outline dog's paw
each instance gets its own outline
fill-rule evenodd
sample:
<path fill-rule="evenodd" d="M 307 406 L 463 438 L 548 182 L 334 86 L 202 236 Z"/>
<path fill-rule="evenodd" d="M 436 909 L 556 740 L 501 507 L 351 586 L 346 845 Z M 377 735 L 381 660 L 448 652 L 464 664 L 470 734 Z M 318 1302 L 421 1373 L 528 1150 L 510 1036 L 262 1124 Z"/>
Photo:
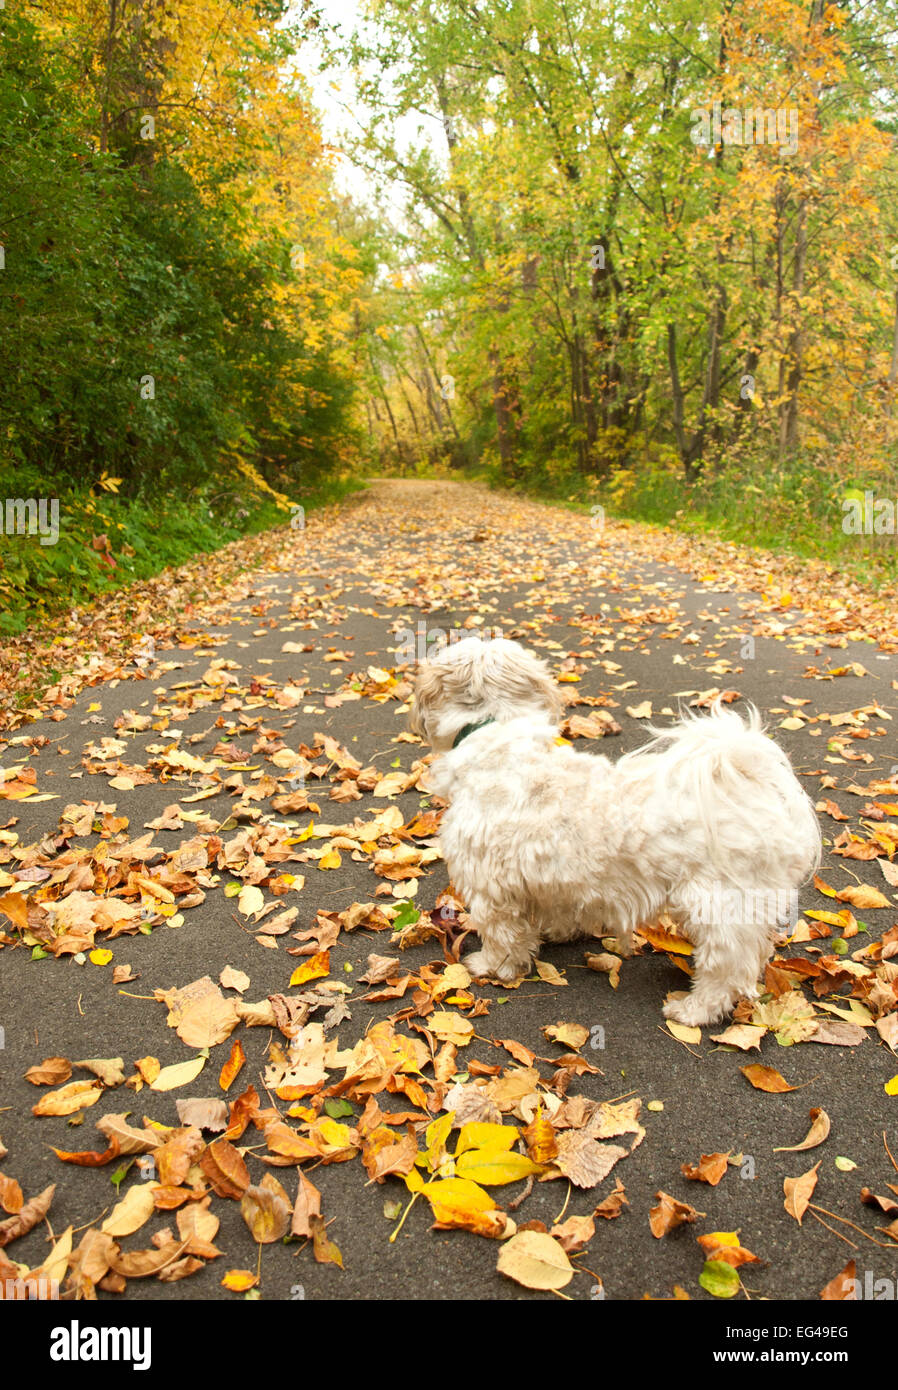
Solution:
<path fill-rule="evenodd" d="M 693 994 L 668 1001 L 663 1007 L 663 1014 L 665 1018 L 689 1027 L 712 1025 L 718 1023 L 730 1010 L 730 1002 L 710 1000 Z"/>
<path fill-rule="evenodd" d="M 486 951 L 482 950 L 462 958 L 462 962 L 473 978 L 491 978 L 507 983 L 512 981 L 522 972 L 507 964 L 496 966 L 492 964 Z"/>

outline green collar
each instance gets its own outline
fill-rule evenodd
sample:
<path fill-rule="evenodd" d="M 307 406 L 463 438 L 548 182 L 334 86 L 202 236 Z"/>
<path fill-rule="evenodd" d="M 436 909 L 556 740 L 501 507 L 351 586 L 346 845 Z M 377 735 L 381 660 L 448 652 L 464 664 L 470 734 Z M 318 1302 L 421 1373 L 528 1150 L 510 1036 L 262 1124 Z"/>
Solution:
<path fill-rule="evenodd" d="M 452 745 L 453 750 L 457 747 L 462 740 L 478 729 L 495 722 L 495 718 L 489 717 L 480 721 L 464 725 L 456 735 Z"/>

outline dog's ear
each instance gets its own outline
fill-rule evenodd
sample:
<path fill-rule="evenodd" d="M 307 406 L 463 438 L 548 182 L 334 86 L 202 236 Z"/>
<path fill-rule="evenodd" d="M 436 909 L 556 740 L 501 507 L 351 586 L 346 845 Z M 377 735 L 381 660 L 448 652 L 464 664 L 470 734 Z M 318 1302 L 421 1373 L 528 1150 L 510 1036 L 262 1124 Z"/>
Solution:
<path fill-rule="evenodd" d="M 426 724 L 427 715 L 433 710 L 440 699 L 446 670 L 432 662 L 425 662 L 420 668 L 415 679 L 414 698 L 408 717 L 409 727 L 412 732 L 422 739 L 427 739 Z"/>
<path fill-rule="evenodd" d="M 495 680 L 502 692 L 515 702 L 527 699 L 532 700 L 536 695 L 553 722 L 560 722 L 566 706 L 563 697 L 546 663 L 525 648 L 511 642 L 503 645 L 502 659 L 495 673 Z"/>

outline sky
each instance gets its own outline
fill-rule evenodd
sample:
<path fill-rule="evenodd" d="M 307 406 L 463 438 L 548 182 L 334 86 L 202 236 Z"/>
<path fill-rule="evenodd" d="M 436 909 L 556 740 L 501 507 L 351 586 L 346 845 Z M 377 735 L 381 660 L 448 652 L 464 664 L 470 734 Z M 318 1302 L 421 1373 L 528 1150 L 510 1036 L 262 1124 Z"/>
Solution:
<path fill-rule="evenodd" d="M 300 52 L 299 66 L 309 84 L 322 119 L 322 128 L 326 140 L 340 148 L 342 131 L 351 128 L 353 115 L 357 120 L 364 120 L 364 110 L 358 101 L 351 72 L 347 69 L 329 68 L 322 72 L 317 70 L 323 59 L 322 45 L 308 41 Z M 315 0 L 315 6 L 327 23 L 338 25 L 344 35 L 348 36 L 363 17 L 365 7 L 364 0 Z M 372 190 L 371 179 L 340 154 L 336 161 L 336 180 L 339 190 L 366 200 Z"/>

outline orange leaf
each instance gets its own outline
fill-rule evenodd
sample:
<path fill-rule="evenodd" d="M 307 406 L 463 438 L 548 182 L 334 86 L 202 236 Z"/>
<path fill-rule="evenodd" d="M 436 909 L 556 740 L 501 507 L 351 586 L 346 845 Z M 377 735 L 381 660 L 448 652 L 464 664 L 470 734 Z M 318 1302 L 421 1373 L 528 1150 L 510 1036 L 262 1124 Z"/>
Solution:
<path fill-rule="evenodd" d="M 787 1092 L 798 1089 L 787 1082 L 775 1068 L 758 1064 L 752 1064 L 740 1069 L 742 1073 L 751 1084 L 755 1088 L 768 1093 L 778 1093 Z"/>
<path fill-rule="evenodd" d="M 227 1061 L 222 1068 L 220 1075 L 219 1083 L 222 1090 L 227 1091 L 246 1062 L 246 1055 L 239 1039 L 232 1044 L 230 1055 Z"/>
<path fill-rule="evenodd" d="M 211 1142 L 199 1157 L 199 1165 L 218 1196 L 239 1199 L 250 1185 L 250 1175 L 244 1160 L 235 1148 L 226 1140 L 221 1139 Z"/>

